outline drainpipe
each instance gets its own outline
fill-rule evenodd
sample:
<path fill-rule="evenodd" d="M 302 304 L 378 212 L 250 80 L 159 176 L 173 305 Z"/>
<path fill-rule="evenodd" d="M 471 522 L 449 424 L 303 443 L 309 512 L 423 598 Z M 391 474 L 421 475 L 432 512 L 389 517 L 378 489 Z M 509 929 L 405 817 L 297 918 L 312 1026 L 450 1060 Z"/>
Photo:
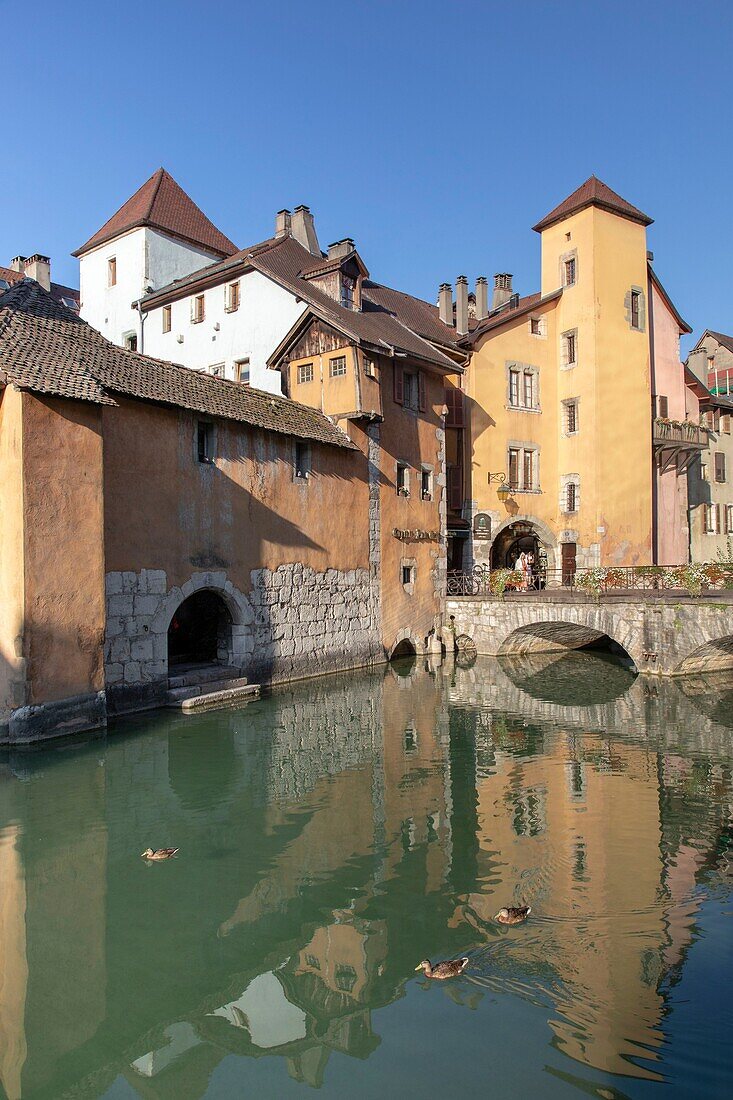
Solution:
<path fill-rule="evenodd" d="M 139 318 L 139 324 L 140 338 L 138 351 L 142 354 L 144 353 L 144 325 L 145 317 L 144 317 L 140 300 L 138 300 L 136 304 Z"/>

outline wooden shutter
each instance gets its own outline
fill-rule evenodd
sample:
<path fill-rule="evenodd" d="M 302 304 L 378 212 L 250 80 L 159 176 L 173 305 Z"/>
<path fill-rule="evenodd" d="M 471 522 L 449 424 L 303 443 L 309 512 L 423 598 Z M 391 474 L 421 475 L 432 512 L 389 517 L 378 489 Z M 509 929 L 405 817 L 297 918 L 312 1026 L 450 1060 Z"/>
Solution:
<path fill-rule="evenodd" d="M 458 466 L 449 466 L 447 470 L 448 480 L 448 508 L 455 511 L 461 511 L 463 501 L 462 494 L 462 469 Z"/>
<path fill-rule="evenodd" d="M 393 370 L 394 394 L 394 399 L 397 404 L 404 405 L 404 370 L 402 365 L 394 363 Z"/>
<path fill-rule="evenodd" d="M 420 412 L 425 412 L 427 408 L 426 387 L 425 376 L 423 371 L 418 371 L 418 407 Z"/>
<path fill-rule="evenodd" d="M 721 532 L 720 511 L 720 504 L 714 504 L 715 514 L 715 523 L 714 530 L 717 534 Z"/>
<path fill-rule="evenodd" d="M 725 482 L 726 478 L 725 459 L 725 454 L 721 452 L 715 452 L 715 482 Z"/>
<path fill-rule="evenodd" d="M 444 398 L 448 413 L 446 419 L 446 427 L 457 428 L 462 428 L 464 425 L 464 413 L 463 396 L 462 391 L 453 386 L 446 386 L 444 392 Z"/>

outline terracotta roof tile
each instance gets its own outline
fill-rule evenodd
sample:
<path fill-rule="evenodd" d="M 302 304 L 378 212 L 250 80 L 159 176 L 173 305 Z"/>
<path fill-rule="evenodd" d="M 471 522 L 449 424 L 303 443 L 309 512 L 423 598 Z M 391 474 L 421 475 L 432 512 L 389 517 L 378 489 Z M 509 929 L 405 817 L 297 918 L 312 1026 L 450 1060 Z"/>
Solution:
<path fill-rule="evenodd" d="M 324 414 L 294 401 L 173 364 L 118 348 L 32 281 L 27 280 L 12 287 L 0 297 L 0 377 L 37 393 L 115 405 L 115 395 L 148 400 L 247 424 L 252 427 L 351 449 L 355 446 Z"/>
<path fill-rule="evenodd" d="M 594 175 L 576 190 L 533 227 L 535 231 L 540 232 L 559 221 L 589 206 L 596 206 L 647 226 L 651 224 L 653 220 L 622 198 Z"/>
<path fill-rule="evenodd" d="M 62 303 L 64 298 L 72 301 L 76 304 L 73 308 L 78 311 L 80 303 L 80 292 L 76 289 L 52 282 L 50 290 L 52 297 Z M 23 281 L 26 276 L 22 273 L 0 265 L 0 281 L 7 282 L 11 286 Z M 0 285 L 0 295 L 5 288 Z"/>
<path fill-rule="evenodd" d="M 233 242 L 220 232 L 168 173 L 160 167 L 87 242 L 72 254 L 77 257 L 128 230 L 141 226 L 159 229 L 171 235 L 223 256 L 231 255 L 237 251 Z"/>

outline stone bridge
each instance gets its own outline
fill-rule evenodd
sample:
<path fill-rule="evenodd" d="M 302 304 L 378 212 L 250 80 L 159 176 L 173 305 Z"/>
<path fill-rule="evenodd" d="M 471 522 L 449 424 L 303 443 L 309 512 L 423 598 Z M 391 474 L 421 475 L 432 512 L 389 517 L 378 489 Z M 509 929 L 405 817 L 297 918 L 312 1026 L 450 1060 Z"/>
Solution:
<path fill-rule="evenodd" d="M 584 648 L 610 640 L 626 651 L 639 672 L 667 675 L 677 675 L 733 669 L 733 592 L 724 592 L 697 599 L 673 594 L 652 596 L 645 594 L 601 596 L 598 600 L 583 594 L 543 593 L 517 593 L 500 598 L 464 596 L 450 596 L 446 599 L 443 637 L 449 649 L 453 634 L 460 645 L 472 643 L 481 655 L 515 655 Z"/>

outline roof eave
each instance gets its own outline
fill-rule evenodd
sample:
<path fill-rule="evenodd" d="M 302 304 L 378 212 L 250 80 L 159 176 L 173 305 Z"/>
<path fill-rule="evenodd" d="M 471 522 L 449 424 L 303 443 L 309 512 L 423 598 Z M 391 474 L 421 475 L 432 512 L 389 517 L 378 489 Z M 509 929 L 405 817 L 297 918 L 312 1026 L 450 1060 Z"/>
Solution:
<path fill-rule="evenodd" d="M 215 256 L 225 259 L 234 253 L 227 252 L 170 230 L 152 223 L 146 217 L 135 221 L 122 229 L 114 230 L 95 242 L 94 236 L 79 248 L 71 253 L 72 258 L 80 258 L 86 254 L 135 229 L 142 228 L 148 228 L 164 234 L 174 239 L 211 253 Z"/>
<path fill-rule="evenodd" d="M 641 212 L 637 215 L 629 211 L 624 211 L 609 203 L 593 198 L 582 203 L 573 209 L 554 216 L 550 214 L 532 227 L 533 231 L 540 233 L 546 229 L 577 214 L 583 210 L 593 206 L 647 227 L 655 221 Z"/>

